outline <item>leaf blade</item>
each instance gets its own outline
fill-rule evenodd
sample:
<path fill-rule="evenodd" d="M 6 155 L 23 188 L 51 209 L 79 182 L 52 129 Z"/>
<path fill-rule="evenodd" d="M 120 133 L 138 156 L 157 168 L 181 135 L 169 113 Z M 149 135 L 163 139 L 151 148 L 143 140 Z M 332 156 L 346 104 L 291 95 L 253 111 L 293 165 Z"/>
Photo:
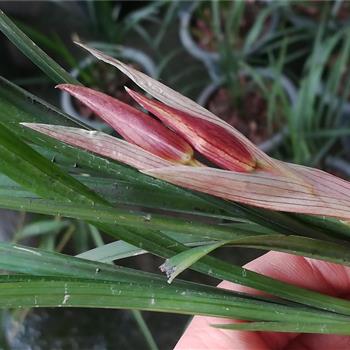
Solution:
<path fill-rule="evenodd" d="M 75 78 L 71 76 L 61 67 L 43 51 L 28 37 L 5 15 L 3 11 L 0 10 L 0 29 L 3 33 L 14 44 L 35 64 L 49 76 L 53 81 L 57 83 L 64 82 L 76 84 L 80 84 Z"/>

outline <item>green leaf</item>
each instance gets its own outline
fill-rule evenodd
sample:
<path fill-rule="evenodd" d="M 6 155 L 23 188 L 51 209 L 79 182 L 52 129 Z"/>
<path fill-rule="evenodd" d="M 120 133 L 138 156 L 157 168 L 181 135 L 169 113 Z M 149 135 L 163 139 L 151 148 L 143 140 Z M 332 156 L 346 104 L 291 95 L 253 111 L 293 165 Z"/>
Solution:
<path fill-rule="evenodd" d="M 97 307 L 128 308 L 188 314 L 197 314 L 253 320 L 286 321 L 300 321 L 318 323 L 327 322 L 336 324 L 350 321 L 349 317 L 294 305 L 290 306 L 284 305 L 267 298 L 253 297 L 238 293 L 185 281 L 178 280 L 169 286 L 164 278 L 158 275 L 126 268 L 75 258 L 61 254 L 48 252 L 38 249 L 4 243 L 0 243 L 0 267 L 13 272 L 29 274 L 29 276 L 22 275 L 0 276 L 0 307 L 42 307 L 53 306 L 76 307 Z"/>
<path fill-rule="evenodd" d="M 244 41 L 243 52 L 244 54 L 248 54 L 251 49 L 252 51 L 252 49 L 258 40 L 259 37 L 264 29 L 264 26 L 268 20 L 268 17 L 271 16 L 271 13 L 276 12 L 276 7 L 272 6 L 267 6 L 266 8 L 261 11 L 260 12 L 257 18 L 255 19 L 254 24 L 250 29 Z"/>
<path fill-rule="evenodd" d="M 84 202 L 95 206 L 95 202 L 100 203 L 106 203 L 103 199 L 76 180 L 65 173 L 54 164 L 36 152 L 22 141 L 8 129 L 0 123 L 0 166 L 2 172 L 31 191 L 48 198 L 52 198 L 63 199 L 69 201 Z"/>
<path fill-rule="evenodd" d="M 102 245 L 101 245 L 96 248 L 89 250 L 77 255 L 77 257 L 82 258 L 89 260 L 99 261 L 107 263 L 108 262 L 112 262 L 120 259 L 148 253 L 148 252 L 135 246 L 130 244 L 123 241 L 117 241 Z M 212 241 L 195 239 L 192 235 L 180 234 L 172 232 L 173 233 L 168 233 L 169 236 L 186 245 L 187 246 L 192 246 L 207 245 L 208 243 L 212 243 Z"/>
<path fill-rule="evenodd" d="M 237 318 L 247 320 L 267 320 L 276 321 L 291 320 L 317 323 L 321 325 L 325 323 L 338 326 L 348 323 L 349 319 L 338 315 L 324 312 L 317 312 L 294 307 L 288 307 L 272 303 L 246 299 L 242 297 L 210 294 L 203 289 L 198 291 L 197 290 L 176 285 L 164 288 L 155 287 L 150 278 L 149 283 L 141 283 L 136 280 L 128 282 L 115 282 L 90 279 L 44 276 L 32 276 L 15 275 L 11 276 L 0 276 L 0 308 L 60 307 L 80 307 L 134 309 L 153 311 L 168 312 L 194 315 L 192 314 L 229 318 Z"/>
<path fill-rule="evenodd" d="M 28 37 L 5 15 L 3 11 L 0 10 L 0 29 L 3 33 L 14 45 L 35 64 L 56 83 L 63 83 L 63 82 L 75 84 L 80 84 L 76 79 L 72 77 L 61 67 L 43 51 Z"/>
<path fill-rule="evenodd" d="M 10 209 L 21 207 L 21 209 L 43 214 L 58 215 L 84 220 L 89 220 L 93 217 L 95 222 L 106 224 L 117 224 L 124 227 L 139 229 L 148 229 L 159 230 L 184 243 L 184 238 L 179 237 L 179 233 L 187 235 L 189 241 L 222 240 L 228 240 L 233 245 L 261 249 L 265 250 L 270 249 L 306 256 L 317 259 L 321 259 L 348 265 L 350 260 L 349 244 L 345 242 L 332 242 L 300 236 L 273 234 L 265 229 L 258 230 L 256 226 L 252 225 L 233 224 L 229 226 L 204 224 L 198 222 L 190 221 L 154 214 L 131 213 L 117 208 L 105 208 L 66 203 L 61 201 L 49 201 L 30 195 L 18 193 L 14 195 L 7 191 L 3 196 L 0 185 L 0 206 Z"/>
<path fill-rule="evenodd" d="M 2 77 L 0 77 L 0 84 L 1 122 L 10 125 L 14 132 L 18 132 L 22 135 L 26 135 L 27 130 L 26 130 L 18 125 L 21 121 L 48 122 L 61 125 L 86 127 L 82 122 L 76 121 L 70 116 L 64 113 L 54 106 L 42 99 L 32 94 L 25 90 Z"/>
<path fill-rule="evenodd" d="M 350 225 L 346 222 L 331 218 L 311 216 L 304 215 L 300 215 L 299 220 L 304 222 L 304 223 L 313 225 L 314 227 L 318 227 L 325 231 L 329 231 L 329 236 L 333 237 L 337 237 L 343 239 L 347 239 L 349 242 L 350 232 Z"/>
<path fill-rule="evenodd" d="M 23 199 L 18 198 L 17 202 L 21 204 L 23 209 L 50 214 L 61 215 L 79 219 L 88 220 L 93 217 L 100 223 L 118 224 L 119 225 L 131 228 L 147 228 L 161 230 L 168 233 L 171 237 L 179 238 L 173 233 L 186 233 L 193 242 L 200 240 L 216 240 L 229 239 L 231 245 L 235 245 L 263 249 L 272 249 L 307 256 L 318 259 L 322 259 L 348 265 L 350 260 L 348 245 L 343 242 L 339 244 L 320 240 L 312 239 L 296 236 L 287 236 L 275 234 L 256 236 L 257 232 L 252 229 L 250 231 L 248 224 L 246 229 L 242 229 L 242 225 L 232 225 L 228 227 L 198 224 L 194 227 L 189 223 L 180 220 L 160 216 L 155 214 L 148 216 L 132 214 L 114 209 L 101 208 L 97 207 L 92 208 L 83 206 L 66 204 L 58 202 L 53 203 L 39 199 Z M 137 253 L 132 249 L 130 254 Z M 26 207 L 26 202 L 31 205 Z M 9 198 L 4 200 L 8 202 Z M 16 206 L 7 206 L 13 208 Z M 236 236 L 235 241 L 232 240 Z"/>
<path fill-rule="evenodd" d="M 108 263 L 122 258 L 134 256 L 146 253 L 148 252 L 123 241 L 116 241 L 90 250 L 77 255 L 77 257 L 88 260 L 97 261 Z"/>
<path fill-rule="evenodd" d="M 172 222 L 174 229 L 182 230 L 185 228 L 195 234 L 203 234 L 205 225 L 201 224 L 187 224 L 176 219 L 164 218 L 155 216 L 150 218 L 145 218 L 126 213 L 117 213 L 115 209 L 104 208 L 85 206 L 80 207 L 76 204 L 54 202 L 55 213 L 70 216 L 74 215 L 78 218 L 88 220 L 94 218 L 95 225 L 104 231 L 131 244 L 147 250 L 157 255 L 167 258 L 186 250 L 186 247 L 174 240 L 167 238 L 163 235 L 149 230 L 156 227 L 159 229 L 163 224 L 163 229 L 169 229 Z M 229 280 L 233 282 L 240 283 L 283 297 L 287 299 L 346 314 L 350 314 L 350 303 L 344 300 L 328 297 L 280 282 L 240 268 L 210 257 L 206 257 L 192 266 L 195 270 L 215 276 L 216 278 Z M 23 209 L 38 210 L 43 213 L 50 213 L 49 208 L 50 201 L 47 201 L 27 199 L 20 202 Z M 142 225 L 143 229 L 138 231 L 126 231 L 124 228 L 115 226 L 121 223 L 128 226 L 137 224 Z M 10 203 L 17 201 L 14 207 L 19 207 L 18 199 L 5 197 L 6 207 L 11 207 Z M 228 232 L 226 228 L 217 226 L 215 231 Z M 214 230 L 208 225 L 208 232 L 214 232 Z M 230 234 L 232 240 L 232 230 Z"/>
<path fill-rule="evenodd" d="M 135 220 L 137 216 L 126 213 L 119 213 L 119 218 L 115 209 L 106 207 L 100 208 L 97 206 L 85 205 L 85 210 L 88 209 L 87 216 L 78 218 L 90 220 L 94 218 L 93 224 L 102 230 L 114 236 L 140 248 L 146 249 L 154 254 L 167 258 L 182 252 L 187 249 L 184 245 L 157 232 L 150 231 L 155 221 L 159 230 L 159 225 L 164 225 L 164 229 L 169 229 L 169 223 L 173 222 L 173 227 L 179 229 L 186 227 L 194 233 L 203 234 L 203 224 L 187 224 L 176 219 L 164 218 L 155 216 L 155 218 L 145 218 L 139 217 L 136 223 L 142 225 L 144 229 L 132 230 L 125 230 L 125 228 L 116 226 L 118 219 L 128 225 L 135 225 Z M 322 295 L 280 282 L 240 268 L 210 257 L 204 257 L 202 260 L 193 265 L 194 269 L 200 272 L 208 274 L 220 279 L 224 279 L 256 288 L 287 299 L 303 303 L 324 309 L 338 312 L 346 314 L 350 314 L 350 303 L 347 301 Z M 54 202 L 55 209 L 58 213 L 62 213 L 66 210 L 67 216 L 71 216 L 75 213 L 81 213 L 81 209 L 77 207 L 78 200 L 73 204 L 62 202 L 58 205 Z M 20 205 L 24 209 L 25 204 L 29 208 L 40 208 L 40 211 L 48 213 L 48 201 L 30 200 L 22 200 Z M 7 208 L 19 198 L 5 198 Z M 28 181 L 32 177 L 31 172 L 25 172 L 20 176 L 26 176 L 25 180 Z M 226 232 L 227 228 L 217 227 L 216 231 Z M 110 224 L 105 223 L 107 212 Z M 102 221 L 100 214 L 104 214 L 104 218 Z M 18 201 L 15 206 L 18 207 Z"/>
<path fill-rule="evenodd" d="M 90 224 L 89 223 L 88 227 L 92 238 L 96 246 L 97 247 L 105 245 L 102 237 L 98 229 L 94 226 Z"/>
<path fill-rule="evenodd" d="M 233 227 L 220 226 L 198 222 L 194 225 L 194 221 L 156 214 L 151 214 L 136 212 L 130 212 L 124 209 L 109 207 L 103 207 L 99 205 L 92 206 L 88 204 L 78 203 L 70 203 L 62 199 L 52 200 L 41 198 L 30 192 L 22 190 L 17 186 L 0 176 L 0 206 L 4 208 L 13 209 L 18 209 L 45 214 L 69 217 L 84 220 L 92 219 L 99 223 L 117 224 L 123 226 L 144 229 L 152 229 L 170 231 L 191 234 L 204 239 L 208 238 L 211 239 L 215 238 L 220 240 L 231 239 L 237 235 L 242 236 L 249 234 L 257 235 L 256 228 L 250 232 L 249 227 L 244 230 L 240 225 L 237 230 Z M 29 173 L 26 177 L 26 181 L 30 181 L 31 177 Z M 1 182 L 2 178 L 4 180 L 2 188 Z M 265 234 L 263 229 L 260 234 Z M 4 184 L 5 180 L 8 185 Z M 25 177 L 25 173 L 21 175 Z M 45 192 L 46 195 L 50 192 Z"/>
<path fill-rule="evenodd" d="M 228 242 L 228 245 L 253 248 L 258 249 L 269 249 L 309 257 L 315 259 L 319 259 L 328 261 L 348 266 L 350 266 L 350 245 L 346 242 L 342 242 L 336 243 L 312 238 L 289 235 L 288 236 L 276 234 L 274 235 L 263 235 L 255 236 L 238 237 Z"/>
<path fill-rule="evenodd" d="M 269 249 L 309 257 L 315 259 L 319 259 L 350 266 L 350 248 L 349 244 L 341 244 L 297 236 L 287 236 L 275 234 L 271 235 L 248 236 L 234 239 L 230 241 L 223 241 L 201 246 L 184 251 L 170 258 L 159 268 L 167 274 L 169 284 L 173 281 L 175 277 L 188 268 L 200 259 L 214 250 L 222 246 L 227 245 L 253 248 L 258 249 Z M 176 240 L 181 242 L 181 238 Z"/>
<path fill-rule="evenodd" d="M 67 221 L 49 220 L 42 220 L 25 225 L 22 229 L 18 230 L 15 234 L 15 240 L 19 240 L 30 237 L 47 234 L 48 233 L 56 233 L 69 226 L 69 222 Z"/>
<path fill-rule="evenodd" d="M 221 324 L 213 324 L 212 326 L 216 328 L 224 329 L 229 330 L 252 331 L 275 332 L 282 332 L 305 333 L 330 334 L 346 335 L 350 335 L 350 327 L 348 323 L 331 324 L 327 322 L 322 323 L 324 324 L 307 323 L 301 322 L 259 322 L 243 323 Z"/>
<path fill-rule="evenodd" d="M 182 252 L 166 260 L 165 263 L 160 266 L 161 271 L 166 273 L 168 280 L 169 285 L 179 274 L 192 265 L 204 256 L 208 254 L 219 247 L 224 245 L 228 242 L 220 242 L 202 246 L 199 246 Z"/>
<path fill-rule="evenodd" d="M 119 219 L 125 220 L 131 223 L 135 223 L 135 217 L 129 214 L 129 218 L 124 214 L 118 217 L 113 209 L 111 210 L 94 208 L 89 206 L 85 207 L 85 214 L 82 216 L 82 208 L 77 208 L 77 205 L 53 202 L 52 207 L 54 208 L 49 209 L 50 201 L 44 200 L 34 200 L 29 199 L 21 201 L 23 208 L 33 212 L 49 213 L 54 209 L 56 214 L 63 213 L 63 215 L 70 216 L 74 215 L 78 218 L 87 220 L 94 218 L 95 222 L 94 225 L 99 228 L 115 237 L 123 240 L 131 244 L 149 251 L 164 258 L 167 258 L 182 252 L 187 248 L 178 242 L 158 233 L 146 229 L 135 232 L 129 230 L 125 231 L 122 227 L 116 225 Z M 235 283 L 239 283 L 291 300 L 313 306 L 319 308 L 346 314 L 350 314 L 350 303 L 347 301 L 327 296 L 283 283 L 275 280 L 210 257 L 205 257 L 191 267 L 197 271 L 210 275 L 219 279 L 225 279 Z M 15 208 L 19 205 L 15 198 L 6 198 L 4 202 L 0 204 L 3 207 L 6 201 L 6 207 L 11 208 Z M 196 225 L 188 225 L 190 229 L 196 231 L 199 227 Z M 108 217 L 109 224 L 104 223 Z M 167 221 L 165 220 L 163 225 L 167 226 Z M 103 213 L 108 215 L 100 218 Z M 148 222 L 143 220 L 143 225 Z M 202 231 L 201 226 L 198 231 Z M 14 203 L 12 207 L 10 202 Z"/>
<path fill-rule="evenodd" d="M 187 246 L 197 246 L 197 248 L 190 249 L 167 260 L 165 269 L 175 267 L 179 264 L 184 264 L 184 268 L 188 268 L 196 261 L 213 250 L 223 245 L 267 250 L 268 249 L 309 257 L 315 259 L 325 260 L 344 265 L 350 266 L 350 248 L 348 244 L 337 244 L 309 238 L 297 236 L 288 236 L 276 234 L 255 236 L 254 234 L 248 235 L 244 237 L 237 237 L 235 240 L 215 242 L 215 238 L 211 239 L 198 236 L 191 234 L 185 234 L 177 232 L 168 232 L 162 231 L 175 240 Z M 95 260 L 109 262 L 124 258 L 147 253 L 145 250 L 141 249 L 122 241 L 116 241 L 85 252 L 78 256 L 91 260 Z"/>

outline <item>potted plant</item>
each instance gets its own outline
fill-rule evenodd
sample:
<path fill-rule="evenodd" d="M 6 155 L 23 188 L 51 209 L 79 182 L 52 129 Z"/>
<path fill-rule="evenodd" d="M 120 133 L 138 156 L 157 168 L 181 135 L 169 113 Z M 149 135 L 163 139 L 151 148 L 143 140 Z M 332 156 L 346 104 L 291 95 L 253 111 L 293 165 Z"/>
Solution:
<path fill-rule="evenodd" d="M 274 30 L 278 22 L 278 15 L 276 11 L 272 12 L 266 3 L 258 1 L 246 2 L 216 2 L 205 1 L 201 2 L 192 2 L 190 6 L 182 8 L 180 12 L 180 29 L 179 33 L 181 41 L 186 50 L 194 57 L 200 59 L 210 67 L 220 59 L 219 46 L 223 35 L 228 39 L 232 50 L 239 51 L 244 55 L 248 55 L 254 52 L 267 40 Z M 238 17 L 233 19 L 233 14 Z"/>
<path fill-rule="evenodd" d="M 285 111 L 282 104 L 286 103 L 293 105 L 296 99 L 296 90 L 293 84 L 286 76 L 282 75 L 278 77 L 282 94 L 274 101 L 278 106 L 274 117 L 268 116 L 268 112 L 269 104 L 267 96 L 259 84 L 252 76 L 252 72 L 242 70 L 238 72 L 238 84 L 234 87 L 230 86 L 224 78 L 216 81 L 205 87 L 198 97 L 197 102 L 223 119 L 236 128 L 256 144 L 265 152 L 270 152 L 280 144 L 287 130 L 285 126 L 286 118 Z M 263 68 L 256 68 L 253 72 L 263 80 L 265 85 L 269 92 L 277 75 L 271 69 Z M 234 96 L 234 89 L 240 91 L 239 95 Z"/>

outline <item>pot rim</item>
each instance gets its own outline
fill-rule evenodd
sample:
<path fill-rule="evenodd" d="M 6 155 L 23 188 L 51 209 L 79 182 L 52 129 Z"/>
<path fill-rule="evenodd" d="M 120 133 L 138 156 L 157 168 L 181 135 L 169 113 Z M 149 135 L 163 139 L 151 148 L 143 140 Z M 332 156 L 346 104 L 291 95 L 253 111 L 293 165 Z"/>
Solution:
<path fill-rule="evenodd" d="M 191 5 L 181 9 L 179 13 L 180 21 L 179 32 L 180 40 L 187 51 L 194 57 L 204 62 L 208 67 L 212 67 L 213 63 L 217 63 L 220 59 L 220 55 L 217 51 L 213 52 L 207 51 L 201 48 L 196 42 L 190 32 L 190 25 L 193 13 L 200 3 L 198 0 L 198 2 L 194 1 Z M 273 32 L 277 25 L 279 17 L 276 11 L 270 14 L 271 20 L 269 26 L 269 30 L 261 37 L 256 40 L 256 41 L 246 53 L 248 55 L 254 52 L 268 39 L 269 35 Z"/>

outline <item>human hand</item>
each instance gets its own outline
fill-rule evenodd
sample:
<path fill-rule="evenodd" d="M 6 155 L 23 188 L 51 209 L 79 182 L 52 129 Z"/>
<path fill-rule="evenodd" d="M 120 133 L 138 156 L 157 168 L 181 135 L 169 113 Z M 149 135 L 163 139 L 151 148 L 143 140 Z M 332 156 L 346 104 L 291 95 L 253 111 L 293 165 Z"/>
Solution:
<path fill-rule="evenodd" d="M 214 324 L 232 323 L 232 320 L 200 316 L 196 316 L 191 323 L 179 341 L 174 350 L 283 350 L 350 350 L 350 336 L 287 333 L 255 332 L 234 331 L 214 328 L 209 325 Z M 350 295 L 350 268 L 326 262 L 278 252 L 269 252 L 244 266 L 250 270 L 302 287 L 334 296 L 346 297 Z M 264 294 L 253 289 L 224 281 L 218 285 L 223 288 L 254 294 Z"/>

